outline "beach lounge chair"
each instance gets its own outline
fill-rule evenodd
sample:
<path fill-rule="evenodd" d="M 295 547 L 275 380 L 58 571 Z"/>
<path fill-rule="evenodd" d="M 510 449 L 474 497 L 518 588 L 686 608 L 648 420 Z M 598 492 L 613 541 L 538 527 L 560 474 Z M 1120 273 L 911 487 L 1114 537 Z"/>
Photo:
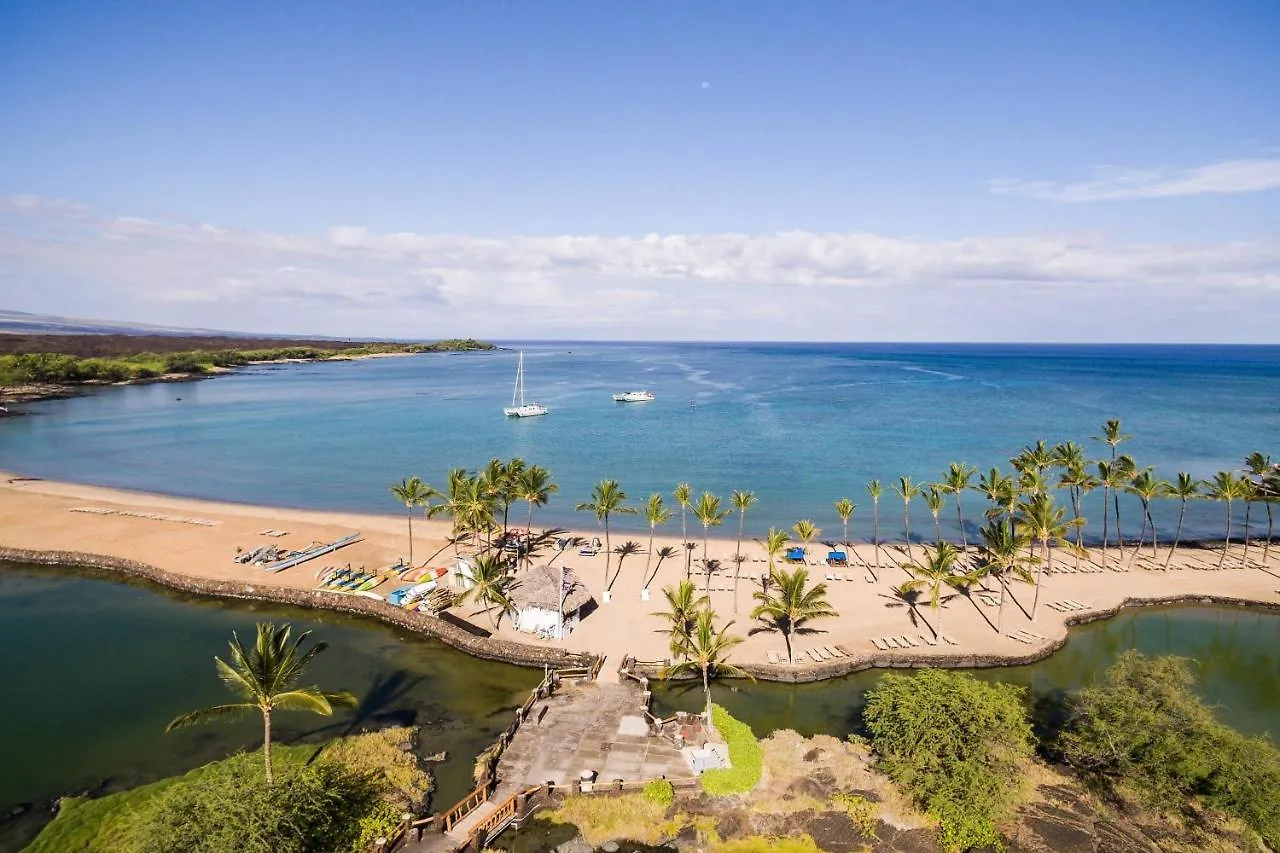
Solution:
<path fill-rule="evenodd" d="M 848 565 L 847 554 L 843 551 L 837 551 L 833 550 L 828 553 L 826 560 L 828 565 L 833 566 L 844 567 Z"/>
<path fill-rule="evenodd" d="M 789 562 L 805 563 L 805 549 L 802 547 L 789 548 L 786 554 L 785 559 Z"/>
<path fill-rule="evenodd" d="M 912 639 L 910 636 L 903 636 L 899 639 L 901 639 L 907 643 L 911 647 L 919 647 L 920 644 Z"/>
<path fill-rule="evenodd" d="M 879 650 L 886 651 L 890 648 L 883 638 L 872 638 L 871 643 Z"/>
<path fill-rule="evenodd" d="M 921 634 L 920 637 L 927 645 L 932 646 L 937 646 L 939 641 L 933 638 L 928 635 Z"/>
<path fill-rule="evenodd" d="M 776 665 L 780 664 L 780 658 L 776 651 L 770 650 L 767 653 L 767 657 L 769 664 Z"/>
<path fill-rule="evenodd" d="M 958 642 L 953 639 L 948 635 L 941 635 L 940 633 L 939 637 L 942 641 L 950 645 L 958 645 Z"/>
<path fill-rule="evenodd" d="M 843 654 L 838 651 L 838 650 L 828 646 L 821 646 L 822 650 L 831 658 L 836 658 L 843 657 Z"/>

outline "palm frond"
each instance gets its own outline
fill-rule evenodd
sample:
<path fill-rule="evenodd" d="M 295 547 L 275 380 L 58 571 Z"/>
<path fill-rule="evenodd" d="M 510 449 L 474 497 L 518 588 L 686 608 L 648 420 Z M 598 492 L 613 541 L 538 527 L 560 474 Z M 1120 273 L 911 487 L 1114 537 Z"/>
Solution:
<path fill-rule="evenodd" d="M 166 733 L 185 727 L 230 719 L 235 719 L 260 710 L 257 705 L 249 703 L 236 703 L 216 706 L 189 712 L 173 719 L 166 727 Z"/>

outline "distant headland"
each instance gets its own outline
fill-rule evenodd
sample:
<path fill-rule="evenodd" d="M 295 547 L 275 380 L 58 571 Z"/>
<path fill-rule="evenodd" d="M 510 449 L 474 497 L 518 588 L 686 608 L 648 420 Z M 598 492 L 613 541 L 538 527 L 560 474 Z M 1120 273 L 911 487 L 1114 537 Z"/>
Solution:
<path fill-rule="evenodd" d="M 77 395 L 86 386 L 188 380 L 211 377 L 246 365 L 275 362 L 347 360 L 437 352 L 460 352 L 498 349 L 493 344 L 473 339 L 449 339 L 426 343 L 406 343 L 341 340 L 304 340 L 245 337 L 106 334 L 42 334 L 0 333 L 0 405 Z"/>

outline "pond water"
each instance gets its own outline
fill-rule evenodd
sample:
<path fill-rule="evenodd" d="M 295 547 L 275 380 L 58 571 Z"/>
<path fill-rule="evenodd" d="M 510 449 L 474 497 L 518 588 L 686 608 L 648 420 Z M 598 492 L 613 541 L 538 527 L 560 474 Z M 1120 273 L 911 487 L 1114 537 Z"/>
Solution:
<path fill-rule="evenodd" d="M 328 718 L 281 712 L 274 721 L 276 736 L 287 742 L 318 741 L 361 727 L 401 723 L 421 726 L 420 753 L 449 752 L 449 760 L 437 767 L 436 805 L 453 803 L 470 789 L 473 757 L 497 737 L 542 672 L 471 658 L 439 642 L 364 619 L 321 611 L 193 597 L 150 585 L 122 583 L 90 570 L 71 572 L 0 563 L 0 641 L 9 662 L 0 690 L 0 727 L 9 734 L 0 751 L 0 851 L 17 850 L 48 819 L 48 802 L 67 793 L 117 790 L 177 773 L 259 743 L 261 724 L 253 721 L 163 733 L 166 723 L 181 712 L 229 700 L 213 668 L 213 655 L 224 655 L 232 632 L 251 637 L 256 621 L 288 622 L 331 646 L 313 662 L 308 683 L 355 692 L 363 706 Z M 1243 608 L 1146 608 L 1076 629 L 1065 649 L 1036 665 L 980 671 L 979 677 L 1025 684 L 1044 709 L 1062 694 L 1092 680 L 1124 649 L 1189 656 L 1199 661 L 1200 688 L 1225 722 L 1244 731 L 1280 733 L 1280 614 Z M 856 729 L 863 695 L 881 673 L 869 672 L 809 686 L 738 682 L 714 686 L 715 699 L 761 734 L 780 728 L 842 736 Z M 682 684 L 656 687 L 659 708 L 699 709 L 699 690 Z M 25 802 L 35 806 L 17 818 L 2 818 Z"/>
<path fill-rule="evenodd" d="M 1033 665 L 973 671 L 980 678 L 1026 686 L 1041 718 L 1052 719 L 1059 713 L 1063 695 L 1093 681 L 1125 650 L 1136 649 L 1148 655 L 1180 655 L 1197 661 L 1198 691 L 1215 706 L 1222 722 L 1250 734 L 1268 733 L 1280 738 L 1280 613 L 1256 609 L 1182 606 L 1127 610 L 1113 618 L 1073 628 L 1065 648 Z M 749 723 L 758 734 L 789 727 L 807 736 L 822 733 L 844 736 L 857 730 L 865 691 L 875 684 L 884 671 L 872 670 L 829 681 L 802 685 L 734 681 L 713 685 L 713 698 L 735 716 Z M 655 709 L 697 711 L 702 707 L 701 688 L 687 682 L 655 687 Z"/>
<path fill-rule="evenodd" d="M 153 586 L 119 583 L 86 570 L 78 573 L 0 563 L 0 646 L 6 650 L 6 670 L 0 700 L 0 729 L 8 733 L 0 749 L 0 818 L 25 802 L 35 804 L 23 819 L 0 822 L 0 850 L 14 850 L 45 822 L 48 801 L 68 793 L 117 790 L 178 773 L 261 742 L 261 720 L 198 727 L 164 735 L 167 721 L 186 711 L 233 700 L 214 673 L 213 656 L 225 656 L 232 632 L 251 640 L 256 621 L 288 622 L 330 646 L 315 659 L 305 682 L 330 690 L 351 690 L 363 703 L 356 711 L 340 711 L 331 718 L 284 712 L 273 717 L 274 736 L 284 742 L 320 741 L 359 728 L 399 723 L 421 726 L 419 752 L 425 755 L 447 750 L 450 759 L 434 767 L 438 781 L 434 802 L 452 804 L 471 789 L 474 757 L 500 735 L 516 709 L 542 677 L 541 671 L 474 659 L 442 643 L 369 620 L 321 611 L 197 598 Z"/>

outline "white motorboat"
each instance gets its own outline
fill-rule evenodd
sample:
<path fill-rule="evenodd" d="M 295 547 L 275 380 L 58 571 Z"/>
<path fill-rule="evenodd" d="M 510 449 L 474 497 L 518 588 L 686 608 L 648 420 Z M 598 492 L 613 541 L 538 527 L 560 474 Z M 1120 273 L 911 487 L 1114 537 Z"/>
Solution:
<path fill-rule="evenodd" d="M 531 417 L 545 415 L 549 412 L 546 406 L 538 402 L 527 403 L 525 399 L 523 362 L 523 351 L 520 351 L 519 356 L 517 374 L 511 406 L 504 408 L 504 414 L 509 417 Z"/>
<path fill-rule="evenodd" d="M 613 394 L 613 400 L 616 402 L 649 402 L 655 399 L 654 395 L 651 392 L 643 390 L 634 390 L 626 392 Z"/>

